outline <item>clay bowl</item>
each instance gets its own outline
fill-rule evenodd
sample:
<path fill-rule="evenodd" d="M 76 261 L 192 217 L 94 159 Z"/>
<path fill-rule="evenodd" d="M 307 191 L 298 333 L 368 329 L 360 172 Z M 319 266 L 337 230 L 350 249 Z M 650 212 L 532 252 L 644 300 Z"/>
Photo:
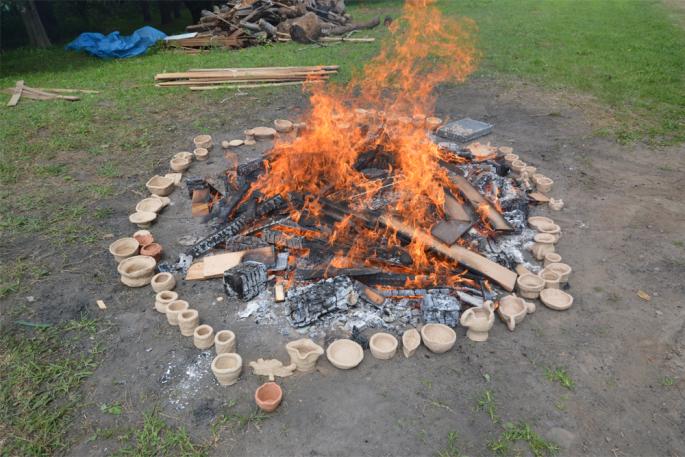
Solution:
<path fill-rule="evenodd" d="M 526 163 L 522 161 L 520 159 L 518 160 L 514 160 L 510 165 L 511 169 L 517 174 L 519 174 L 524 171 L 526 167 Z"/>
<path fill-rule="evenodd" d="M 544 279 L 536 275 L 530 274 L 525 274 L 518 277 L 516 281 L 518 288 L 520 297 L 531 299 L 538 298 L 540 292 L 544 289 L 546 284 Z"/>
<path fill-rule="evenodd" d="M 442 125 L 443 121 L 441 118 L 435 117 L 428 117 L 426 120 L 426 126 L 429 130 L 434 131 L 439 127 Z"/>
<path fill-rule="evenodd" d="M 573 303 L 573 297 L 569 294 L 565 292 L 558 289 L 550 289 L 552 288 L 543 290 L 540 294 L 540 298 L 544 305 L 551 309 L 560 311 L 565 310 L 571 307 Z"/>
<path fill-rule="evenodd" d="M 133 238 L 137 240 L 140 244 L 141 247 L 149 244 L 153 242 L 154 242 L 154 238 L 152 234 L 147 230 L 138 230 L 140 231 L 136 231 L 133 235 Z"/>
<path fill-rule="evenodd" d="M 291 121 L 282 119 L 276 119 L 274 122 L 275 130 L 280 133 L 287 133 L 293 130 L 293 124 Z"/>
<path fill-rule="evenodd" d="M 129 221 L 135 224 L 141 228 L 148 228 L 157 217 L 157 213 L 153 212 L 145 212 L 139 211 L 134 213 L 129 216 Z"/>
<path fill-rule="evenodd" d="M 140 247 L 140 243 L 135 238 L 125 237 L 117 240 L 110 244 L 109 248 L 109 252 L 113 255 L 116 262 L 118 263 L 129 257 L 133 256 L 137 254 Z"/>
<path fill-rule="evenodd" d="M 151 281 L 151 286 L 154 291 L 158 293 L 165 291 L 169 291 L 173 290 L 176 284 L 175 278 L 172 273 L 166 272 L 162 272 L 154 275 Z"/>
<path fill-rule="evenodd" d="M 169 178 L 156 175 L 151 178 L 147 181 L 146 186 L 151 193 L 155 195 L 162 196 L 166 196 L 170 194 L 173 190 L 174 186 L 174 181 Z"/>
<path fill-rule="evenodd" d="M 443 353 L 448 351 L 452 348 L 456 341 L 456 334 L 453 329 L 443 324 L 426 324 L 421 329 L 421 333 L 422 341 L 431 352 L 438 353 Z"/>
<path fill-rule="evenodd" d="M 209 150 L 205 148 L 197 148 L 193 151 L 195 159 L 199 161 L 203 161 L 207 159 L 209 154 Z"/>
<path fill-rule="evenodd" d="M 536 183 L 537 187 L 537 190 L 544 193 L 547 193 L 551 191 L 554 181 L 547 177 L 543 176 L 539 178 L 538 178 Z"/>
<path fill-rule="evenodd" d="M 276 134 L 277 133 L 275 129 L 268 127 L 257 127 L 252 129 L 252 133 L 255 139 L 260 140 L 266 140 L 273 139 Z"/>
<path fill-rule="evenodd" d="M 139 253 L 143 256 L 148 256 L 153 258 L 157 261 L 159 261 L 162 255 L 163 249 L 161 245 L 153 242 L 142 247 Z"/>
<path fill-rule="evenodd" d="M 552 235 L 554 238 L 554 243 L 557 243 L 560 237 L 561 233 L 561 229 L 559 225 L 553 223 L 549 224 L 544 223 L 539 225 L 538 230 L 542 233 L 546 233 Z"/>
<path fill-rule="evenodd" d="M 539 233 L 535 235 L 534 235 L 533 239 L 536 243 L 547 244 L 551 245 L 555 243 L 556 239 L 555 235 L 554 235 L 550 233 Z"/>
<path fill-rule="evenodd" d="M 216 356 L 212 361 L 211 368 L 219 384 L 226 386 L 235 384 L 239 378 L 242 368 L 242 359 L 240 355 L 236 353 L 224 353 Z"/>
<path fill-rule="evenodd" d="M 152 197 L 150 198 L 146 198 L 142 200 L 135 206 L 136 212 L 152 212 L 157 213 L 166 206 L 164 203 L 164 201 L 159 198 Z"/>
<path fill-rule="evenodd" d="M 188 159 L 177 158 L 173 158 L 170 162 L 170 168 L 175 172 L 182 172 L 186 170 L 190 167 L 191 161 Z"/>
<path fill-rule="evenodd" d="M 552 252 L 545 254 L 544 259 L 544 267 L 546 267 L 551 264 L 554 263 L 560 263 L 562 260 L 562 258 L 558 253 Z"/>
<path fill-rule="evenodd" d="M 348 339 L 338 339 L 331 343 L 326 350 L 326 355 L 331 364 L 340 369 L 350 369 L 359 365 L 363 359 L 364 356 L 363 349 L 358 343 Z"/>
<path fill-rule="evenodd" d="M 415 352 L 421 343 L 421 338 L 420 334 L 417 330 L 412 328 L 407 330 L 403 333 L 402 338 L 403 352 L 406 358 L 413 356 Z"/>
<path fill-rule="evenodd" d="M 211 149 L 213 145 L 212 141 L 212 137 L 209 135 L 203 134 L 205 135 L 200 135 L 196 136 L 193 140 L 193 142 L 196 148 L 200 148 Z"/>
<path fill-rule="evenodd" d="M 551 263 L 545 267 L 545 269 L 557 272 L 560 276 L 560 283 L 563 284 L 567 283 L 572 270 L 572 268 L 568 265 L 564 263 Z"/>
<path fill-rule="evenodd" d="M 172 302 L 178 300 L 178 293 L 173 291 L 163 291 L 158 293 L 155 297 L 155 308 L 158 312 L 163 313 L 167 313 L 167 306 Z"/>
<path fill-rule="evenodd" d="M 130 287 L 142 287 L 150 283 L 153 275 L 156 262 L 153 258 L 147 256 L 137 255 L 128 258 L 119 263 L 117 270 L 121 276 L 120 279 L 122 283 Z"/>
<path fill-rule="evenodd" d="M 550 289 L 548 288 L 553 288 L 558 289 L 559 287 L 561 277 L 559 273 L 552 270 L 544 269 L 538 274 L 545 282 L 545 288 Z"/>
<path fill-rule="evenodd" d="M 519 156 L 515 154 L 511 153 L 510 154 L 506 154 L 504 157 L 505 162 L 510 166 L 514 161 L 519 160 Z"/>
<path fill-rule="evenodd" d="M 542 216 L 531 216 L 533 217 L 529 217 L 527 221 L 529 226 L 534 229 L 538 230 L 540 225 L 543 224 L 554 224 L 554 221 L 552 219 Z"/>
<path fill-rule="evenodd" d="M 265 412 L 272 412 L 276 410 L 282 401 L 283 393 L 281 387 L 277 384 L 273 382 L 268 382 L 261 385 L 255 392 L 255 400 L 258 407 Z"/>
<path fill-rule="evenodd" d="M 512 147 L 504 146 L 500 146 L 498 149 L 500 153 L 506 156 L 506 155 L 511 154 L 513 153 L 513 149 Z"/>
<path fill-rule="evenodd" d="M 369 341 L 370 350 L 373 356 L 378 359 L 385 360 L 391 359 L 395 355 L 398 345 L 397 339 L 389 333 L 380 332 L 373 334 Z"/>

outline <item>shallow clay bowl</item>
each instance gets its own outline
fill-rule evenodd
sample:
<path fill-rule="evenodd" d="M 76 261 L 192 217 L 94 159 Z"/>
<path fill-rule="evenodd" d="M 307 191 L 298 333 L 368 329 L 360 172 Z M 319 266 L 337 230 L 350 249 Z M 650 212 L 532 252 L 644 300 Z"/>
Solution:
<path fill-rule="evenodd" d="M 195 157 L 198 161 L 202 161 L 207 159 L 209 154 L 209 151 L 205 148 L 197 148 L 193 151 Z"/>
<path fill-rule="evenodd" d="M 129 218 L 130 222 L 136 224 L 141 228 L 148 228 L 152 222 L 157 218 L 157 214 L 153 212 L 137 212 L 130 215 Z"/>
<path fill-rule="evenodd" d="M 402 336 L 403 353 L 407 358 L 412 356 L 421 343 L 421 338 L 420 334 L 417 330 L 412 328 L 405 331 Z"/>
<path fill-rule="evenodd" d="M 133 279 L 148 276 L 152 277 L 152 273 L 156 263 L 153 257 L 137 255 L 124 260 L 118 265 L 117 270 L 120 275 Z"/>
<path fill-rule="evenodd" d="M 136 208 L 135 208 L 137 212 L 152 212 L 157 213 L 165 207 L 164 201 L 159 198 L 150 197 L 152 198 L 146 198 L 137 203 Z"/>
<path fill-rule="evenodd" d="M 357 343 L 349 339 L 338 339 L 331 343 L 326 350 L 326 355 L 331 364 L 340 369 L 350 369 L 355 367 L 360 364 L 364 356 L 362 347 Z"/>
<path fill-rule="evenodd" d="M 186 170 L 190 167 L 191 161 L 188 159 L 177 158 L 173 158 L 170 162 L 170 168 L 175 172 L 182 172 Z"/>
<path fill-rule="evenodd" d="M 199 135 L 195 137 L 194 136 L 193 142 L 196 147 L 197 147 L 209 149 L 213 146 L 212 138 L 210 135 L 202 134 L 204 135 Z"/>
<path fill-rule="evenodd" d="M 149 179 L 146 186 L 151 193 L 155 195 L 162 196 L 166 196 L 170 194 L 173 190 L 174 185 L 174 181 L 170 178 L 160 176 L 156 175 Z"/>
<path fill-rule="evenodd" d="M 421 335 L 423 343 L 430 350 L 435 353 L 442 353 L 446 352 L 452 348 L 456 341 L 456 334 L 453 329 L 443 324 L 426 324 L 421 329 Z"/>
<path fill-rule="evenodd" d="M 272 139 L 277 133 L 275 129 L 268 127 L 257 127 L 252 129 L 252 133 L 256 139 L 261 140 L 265 140 Z"/>
<path fill-rule="evenodd" d="M 531 216 L 533 217 L 529 217 L 527 221 L 529 226 L 534 229 L 539 230 L 539 226 L 542 224 L 554 224 L 554 221 L 552 219 L 542 216 Z"/>
<path fill-rule="evenodd" d="M 369 343 L 372 354 L 376 359 L 386 360 L 390 359 L 395 355 L 398 345 L 397 339 L 389 333 L 380 332 L 374 334 L 370 339 Z"/>
<path fill-rule="evenodd" d="M 275 130 L 278 132 L 283 133 L 287 133 L 293 130 L 293 124 L 291 121 L 282 119 L 276 119 L 274 122 Z"/>
<path fill-rule="evenodd" d="M 175 154 L 172 158 L 173 159 L 182 159 L 191 161 L 194 157 L 193 153 L 192 153 L 188 151 L 183 151 Z"/>
<path fill-rule="evenodd" d="M 135 238 L 128 237 L 117 240 L 110 244 L 109 248 L 109 252 L 115 257 L 116 262 L 120 262 L 127 258 L 137 254 L 140 246 L 140 243 Z"/>
<path fill-rule="evenodd" d="M 548 264 L 545 268 L 549 270 L 557 272 L 561 277 L 559 282 L 563 284 L 567 282 L 572 271 L 572 268 L 566 263 L 557 262 Z"/>
<path fill-rule="evenodd" d="M 569 294 L 559 289 L 545 289 L 540 292 L 540 299 L 545 306 L 554 310 L 565 310 L 571 307 L 573 303 L 573 297 Z"/>

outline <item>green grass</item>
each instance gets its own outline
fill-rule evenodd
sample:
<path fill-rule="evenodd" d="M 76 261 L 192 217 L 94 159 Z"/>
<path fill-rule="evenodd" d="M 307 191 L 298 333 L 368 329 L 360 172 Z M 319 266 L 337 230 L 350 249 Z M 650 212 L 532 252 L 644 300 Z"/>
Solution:
<path fill-rule="evenodd" d="M 497 423 L 499 421 L 499 417 L 497 415 L 495 402 L 494 395 L 491 390 L 485 390 L 477 400 L 476 403 L 476 411 L 485 412 L 493 423 Z"/>
<path fill-rule="evenodd" d="M 525 442 L 528 446 L 531 453 L 536 457 L 554 456 L 558 453 L 559 447 L 555 444 L 540 437 L 529 425 L 524 422 L 519 422 L 515 423 L 506 423 L 504 426 L 505 429 L 498 439 L 488 442 L 487 446 L 490 451 L 497 455 L 505 456 L 511 454 L 511 446 L 519 442 Z"/>
<path fill-rule="evenodd" d="M 437 456 L 440 457 L 464 457 L 458 446 L 459 442 L 459 437 L 457 432 L 452 431 L 448 433 L 448 441 L 446 447 L 438 451 Z"/>
<path fill-rule="evenodd" d="M 77 321 L 70 321 L 61 325 L 42 328 L 31 324 L 7 326 L 0 334 L 0 428 L 2 455 L 52 455 L 66 448 L 68 444 L 66 437 L 72 422 L 72 414 L 81 404 L 80 386 L 96 367 L 100 358 L 100 347 L 89 338 L 96 332 L 96 321 L 83 318 Z"/>
<path fill-rule="evenodd" d="M 567 372 L 564 368 L 554 368 L 546 367 L 545 370 L 545 375 L 548 380 L 552 382 L 557 382 L 564 387 L 570 390 L 575 390 L 575 383 Z"/>
<path fill-rule="evenodd" d="M 142 425 L 131 432 L 123 434 L 125 438 L 130 438 L 133 442 L 123 447 L 113 454 L 117 456 L 152 457 L 170 456 L 202 457 L 207 455 L 206 447 L 193 442 L 184 427 L 170 427 L 160 416 L 156 410 L 145 414 Z"/>

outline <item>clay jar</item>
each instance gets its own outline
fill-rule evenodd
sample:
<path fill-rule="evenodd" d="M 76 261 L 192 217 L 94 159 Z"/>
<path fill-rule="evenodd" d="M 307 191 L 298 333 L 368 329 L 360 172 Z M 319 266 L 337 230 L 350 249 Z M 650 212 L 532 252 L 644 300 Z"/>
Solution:
<path fill-rule="evenodd" d="M 158 312 L 162 313 L 166 313 L 168 305 L 172 302 L 178 300 L 178 293 L 171 291 L 162 291 L 157 294 L 155 298 L 155 308 Z"/>
<path fill-rule="evenodd" d="M 460 324 L 468 329 L 466 334 L 469 339 L 476 342 L 483 342 L 488 340 L 488 334 L 494 323 L 494 306 L 493 302 L 488 300 L 484 302 L 483 307 L 474 307 L 467 310 L 460 316 Z"/>
<path fill-rule="evenodd" d="M 156 263 L 154 259 L 150 257 L 139 255 L 128 258 L 119 263 L 117 270 L 121 276 L 120 277 L 121 282 L 130 287 L 141 287 L 150 283 L 153 276 Z"/>
<path fill-rule="evenodd" d="M 236 353 L 223 353 L 216 356 L 212 361 L 211 368 L 219 384 L 226 386 L 232 385 L 236 383 L 240 375 L 242 368 L 242 357 Z"/>
<path fill-rule="evenodd" d="M 234 332 L 227 330 L 222 330 L 217 332 L 214 339 L 215 348 L 216 354 L 231 353 L 235 352 L 236 346 L 236 338 Z"/>
<path fill-rule="evenodd" d="M 537 190 L 544 193 L 547 193 L 551 191 L 554 181 L 551 179 L 547 177 L 544 176 L 540 176 L 536 181 Z"/>
<path fill-rule="evenodd" d="M 499 307 L 497 308 L 497 312 L 501 320 L 506 323 L 507 326 L 510 331 L 514 331 L 516 324 L 520 323 L 523 320 L 527 314 L 535 312 L 535 303 L 527 302 L 514 294 L 503 297 L 499 302 Z"/>
<path fill-rule="evenodd" d="M 151 257 L 155 259 L 155 261 L 159 261 L 162 255 L 163 249 L 161 245 L 153 242 L 142 247 L 139 253 L 143 256 L 147 256 Z"/>
<path fill-rule="evenodd" d="M 422 341 L 431 352 L 438 353 L 443 353 L 448 351 L 452 348 L 456 341 L 456 334 L 453 329 L 443 324 L 435 324 L 431 323 L 423 326 L 421 329 L 421 333 Z"/>
<path fill-rule="evenodd" d="M 179 312 L 177 316 L 178 323 L 182 336 L 193 336 L 195 329 L 199 324 L 199 314 L 197 310 L 193 309 L 187 309 L 187 310 Z"/>
<path fill-rule="evenodd" d="M 537 229 L 542 233 L 547 233 L 555 237 L 553 243 L 557 244 L 561 234 L 561 229 L 559 225 L 555 224 L 540 224 Z"/>
<path fill-rule="evenodd" d="M 272 412 L 276 410 L 282 401 L 283 393 L 281 387 L 277 384 L 273 382 L 268 382 L 261 385 L 255 392 L 255 400 L 258 407 L 265 412 Z"/>
<path fill-rule="evenodd" d="M 326 350 L 326 355 L 331 364 L 340 369 L 351 369 L 359 365 L 363 359 L 364 356 L 363 349 L 358 343 L 348 339 L 337 339 L 328 346 Z"/>
<path fill-rule="evenodd" d="M 395 355 L 398 345 L 397 339 L 389 333 L 380 332 L 373 334 L 369 341 L 370 350 L 373 356 L 378 359 L 385 360 L 391 359 Z"/>
<path fill-rule="evenodd" d="M 516 281 L 519 293 L 521 297 L 530 299 L 534 299 L 538 298 L 539 294 L 545 287 L 545 280 L 538 276 L 531 274 L 525 274 L 518 277 Z"/>
<path fill-rule="evenodd" d="M 204 134 L 206 135 L 199 135 L 195 137 L 194 136 L 193 142 L 196 148 L 204 148 L 210 151 L 213 146 L 212 137 L 209 135 Z"/>
<path fill-rule="evenodd" d="M 151 193 L 155 195 L 162 196 L 167 196 L 173 191 L 174 187 L 174 181 L 170 178 L 164 177 L 156 175 L 151 178 L 147 181 L 146 186 Z"/>
<path fill-rule="evenodd" d="M 554 252 L 555 253 L 547 253 L 544 258 L 544 262 L 543 264 L 546 268 L 549 264 L 561 262 L 562 258 L 559 254 Z"/>
<path fill-rule="evenodd" d="M 199 161 L 203 161 L 207 159 L 209 154 L 209 151 L 205 148 L 197 148 L 193 151 L 195 159 Z"/>
<path fill-rule="evenodd" d="M 545 289 L 559 289 L 560 282 L 560 278 L 561 278 L 560 274 L 552 270 L 544 269 L 538 274 L 545 282 Z"/>
<path fill-rule="evenodd" d="M 210 348 L 214 343 L 214 332 L 212 327 L 208 325 L 204 324 L 196 327 L 193 333 L 193 343 L 198 349 L 203 350 Z"/>
<path fill-rule="evenodd" d="M 520 160 L 514 160 L 511 164 L 510 166 L 512 171 L 517 175 L 521 175 L 521 173 L 525 170 L 526 166 L 525 162 L 524 162 Z"/>
<path fill-rule="evenodd" d="M 305 372 L 305 373 L 314 371 L 318 359 L 324 352 L 323 348 L 312 341 L 311 339 L 305 338 L 293 341 L 286 344 L 286 350 L 290 356 L 291 362 L 295 364 L 298 371 Z"/>
<path fill-rule="evenodd" d="M 403 353 L 406 358 L 412 357 L 421 343 L 421 338 L 420 334 L 417 330 L 412 328 L 405 331 L 402 336 Z"/>
<path fill-rule="evenodd" d="M 116 262 L 118 263 L 124 260 L 137 254 L 139 250 L 140 244 L 135 238 L 126 237 L 117 240 L 110 244 L 109 251 L 113 256 Z"/>
<path fill-rule="evenodd" d="M 162 272 L 154 275 L 151 281 L 151 285 L 154 291 L 158 293 L 160 292 L 173 290 L 176 284 L 175 278 L 171 273 L 167 272 Z"/>
<path fill-rule="evenodd" d="M 551 263 L 545 267 L 545 269 L 557 272 L 560 276 L 560 284 L 564 284 L 567 283 L 569 278 L 572 271 L 572 268 L 568 265 L 564 263 Z"/>
<path fill-rule="evenodd" d="M 533 254 L 537 260 L 542 260 L 546 254 L 551 252 L 555 252 L 555 248 L 554 245 L 555 239 L 554 235 L 545 233 L 539 233 L 534 236 L 534 240 L 535 242 L 531 250 Z"/>
<path fill-rule="evenodd" d="M 167 319 L 169 324 L 173 326 L 178 326 L 178 318 L 179 314 L 189 308 L 189 303 L 184 300 L 175 300 L 167 305 L 166 314 Z"/>

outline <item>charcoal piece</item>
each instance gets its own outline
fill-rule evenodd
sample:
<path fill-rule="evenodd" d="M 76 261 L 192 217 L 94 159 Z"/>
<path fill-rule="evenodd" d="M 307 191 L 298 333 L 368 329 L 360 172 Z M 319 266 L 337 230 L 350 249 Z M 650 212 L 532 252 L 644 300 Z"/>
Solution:
<path fill-rule="evenodd" d="M 258 237 L 252 236 L 237 235 L 228 239 L 225 243 L 225 249 L 228 251 L 235 252 L 269 246 L 265 241 Z"/>
<path fill-rule="evenodd" d="M 282 252 L 277 254 L 276 264 L 272 269 L 271 267 L 271 271 L 282 271 L 286 270 L 288 266 L 289 252 L 285 251 L 287 252 Z"/>
<path fill-rule="evenodd" d="M 456 327 L 459 321 L 460 305 L 458 299 L 450 295 L 444 294 L 425 294 L 421 308 L 423 321 L 426 323 L 439 323 L 447 325 L 451 327 Z"/>
<path fill-rule="evenodd" d="M 210 186 L 202 177 L 187 177 L 185 180 L 186 187 L 188 192 L 188 197 L 191 198 L 194 191 L 204 190 L 208 190 Z"/>
<path fill-rule="evenodd" d="M 352 331 L 350 338 L 352 340 L 358 343 L 362 348 L 366 350 L 369 349 L 369 339 L 363 335 L 357 326 L 353 326 Z"/>
<path fill-rule="evenodd" d="M 287 247 L 293 249 L 302 249 L 303 247 L 304 237 L 302 236 L 290 235 L 279 231 L 271 230 L 262 230 L 262 239 L 266 242 L 273 245 L 280 247 Z"/>
<path fill-rule="evenodd" d="M 463 119 L 451 122 L 440 127 L 436 132 L 437 135 L 450 140 L 462 142 L 470 141 L 488 134 L 492 132 L 493 126 L 494 125 L 468 118 Z"/>
<path fill-rule="evenodd" d="M 260 262 L 250 261 L 246 261 L 238 265 L 225 271 L 223 279 L 225 293 L 230 297 L 236 297 L 244 301 L 250 300 L 266 289 L 267 281 L 267 266 Z"/>
<path fill-rule="evenodd" d="M 443 220 L 431 228 L 431 233 L 434 237 L 448 245 L 452 245 L 467 231 L 468 231 L 472 224 L 470 222 L 466 222 L 455 220 Z"/>
<path fill-rule="evenodd" d="M 264 168 L 264 159 L 258 159 L 242 164 L 237 167 L 237 176 L 248 176 L 253 174 L 258 171 L 262 171 Z"/>
<path fill-rule="evenodd" d="M 255 219 L 267 215 L 285 204 L 285 200 L 279 195 L 278 195 L 258 205 L 254 212 L 248 211 L 235 218 L 232 222 L 224 226 L 209 236 L 199 242 L 185 253 L 192 258 L 197 258 L 225 240 L 236 235 L 249 223 Z"/>
<path fill-rule="evenodd" d="M 293 326 L 300 327 L 311 325 L 323 316 L 335 312 L 346 311 L 348 307 L 356 305 L 358 298 L 351 279 L 344 276 L 340 276 L 319 281 L 304 287 L 288 289 L 288 301 L 290 320 Z"/>

